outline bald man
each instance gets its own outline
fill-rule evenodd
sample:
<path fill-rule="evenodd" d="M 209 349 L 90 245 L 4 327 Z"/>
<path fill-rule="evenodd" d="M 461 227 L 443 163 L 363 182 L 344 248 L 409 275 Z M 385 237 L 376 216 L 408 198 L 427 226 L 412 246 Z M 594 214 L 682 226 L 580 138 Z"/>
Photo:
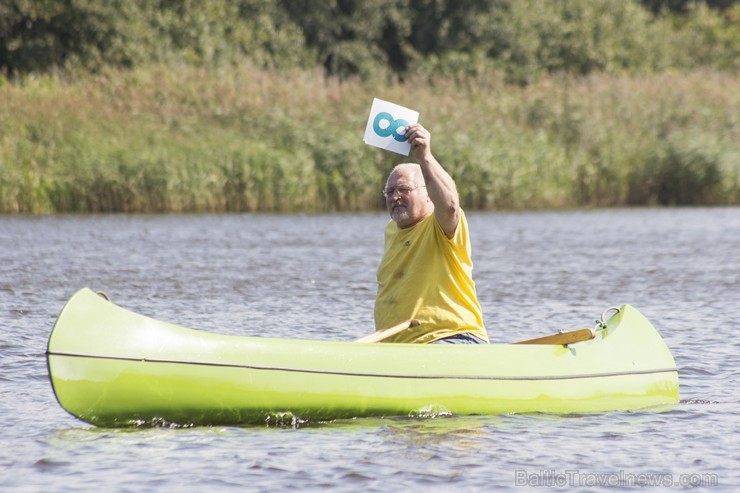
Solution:
<path fill-rule="evenodd" d="M 386 227 L 384 254 L 377 271 L 378 289 L 375 306 L 375 320 L 376 330 L 392 327 L 406 320 L 415 319 L 421 323 L 382 341 L 401 343 L 445 343 L 486 344 L 488 339 L 472 276 L 471 252 L 467 221 L 459 203 L 459 198 L 454 181 L 431 153 L 431 134 L 421 124 L 413 124 L 406 128 L 406 135 L 417 163 L 406 163 L 396 166 L 389 175 L 383 193 L 391 220 Z"/>

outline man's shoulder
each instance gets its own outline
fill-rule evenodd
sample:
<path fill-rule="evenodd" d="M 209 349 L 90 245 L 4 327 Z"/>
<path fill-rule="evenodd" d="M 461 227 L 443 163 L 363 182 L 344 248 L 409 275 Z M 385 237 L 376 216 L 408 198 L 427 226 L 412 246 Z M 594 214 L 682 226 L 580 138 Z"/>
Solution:
<path fill-rule="evenodd" d="M 458 222 L 456 226 L 455 231 L 452 237 L 447 238 L 451 240 L 458 236 L 462 233 L 462 234 L 467 235 L 468 225 L 467 219 L 464 211 L 461 207 L 457 210 L 459 211 Z M 434 221 L 437 223 L 438 229 L 440 231 L 446 236 L 441 225 L 438 221 Z"/>

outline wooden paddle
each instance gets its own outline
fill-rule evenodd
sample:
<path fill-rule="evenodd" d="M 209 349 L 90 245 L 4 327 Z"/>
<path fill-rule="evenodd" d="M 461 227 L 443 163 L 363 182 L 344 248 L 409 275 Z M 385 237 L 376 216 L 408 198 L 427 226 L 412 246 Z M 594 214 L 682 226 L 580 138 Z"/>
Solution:
<path fill-rule="evenodd" d="M 419 320 L 411 319 L 413 320 L 408 320 L 389 328 L 380 330 L 356 340 L 355 342 L 366 343 L 373 343 L 378 342 L 401 332 L 411 327 L 415 327 L 420 325 Z"/>
<path fill-rule="evenodd" d="M 560 333 L 513 343 L 514 344 L 564 345 L 565 345 L 588 340 L 595 338 L 595 333 L 594 329 L 588 328 Z M 419 320 L 407 320 L 395 326 L 385 329 L 380 330 L 356 340 L 355 342 L 364 343 L 372 343 L 379 342 L 412 327 L 420 325 Z"/>
<path fill-rule="evenodd" d="M 514 343 L 515 344 L 534 344 L 557 345 L 565 345 L 592 339 L 595 337 L 595 331 L 590 328 L 585 328 L 551 335 L 527 340 Z"/>

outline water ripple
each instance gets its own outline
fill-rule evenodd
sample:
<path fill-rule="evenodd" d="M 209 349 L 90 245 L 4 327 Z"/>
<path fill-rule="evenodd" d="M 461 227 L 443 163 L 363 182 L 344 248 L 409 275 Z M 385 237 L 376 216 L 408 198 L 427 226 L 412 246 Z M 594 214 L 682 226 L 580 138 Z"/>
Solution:
<path fill-rule="evenodd" d="M 0 421 L 6 446 L 0 449 L 3 491 L 220 491 L 246 490 L 275 491 L 394 491 L 518 491 L 517 478 L 553 476 L 570 470 L 585 474 L 716 474 L 723 486 L 740 484 L 740 460 L 732 453 L 739 438 L 736 425 L 740 402 L 738 344 L 727 335 L 740 317 L 737 295 L 740 286 L 740 208 L 497 213 L 469 213 L 476 281 L 491 339 L 507 342 L 537 336 L 558 328 L 589 326 L 606 306 L 628 302 L 642 311 L 657 327 L 673 351 L 680 372 L 681 402 L 665 409 L 573 415 L 450 416 L 436 411 L 411 418 L 339 420 L 326 423 L 305 423 L 284 417 L 282 426 L 171 428 L 164 426 L 117 430 L 91 428 L 59 408 L 47 379 L 45 357 L 46 342 L 56 317 L 70 295 L 83 285 L 108 292 L 117 303 L 146 315 L 220 333 L 348 341 L 371 332 L 377 262 L 382 250 L 382 230 L 387 220 L 383 214 L 351 215 L 86 216 L 0 217 Z"/>

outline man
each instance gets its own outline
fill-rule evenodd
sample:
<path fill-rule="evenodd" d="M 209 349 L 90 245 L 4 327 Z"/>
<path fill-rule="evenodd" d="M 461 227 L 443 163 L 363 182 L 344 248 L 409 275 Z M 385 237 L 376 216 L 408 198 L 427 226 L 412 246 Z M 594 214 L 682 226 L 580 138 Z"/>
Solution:
<path fill-rule="evenodd" d="M 431 153 L 431 135 L 420 123 L 407 126 L 406 135 L 418 164 L 408 163 L 399 165 L 390 173 L 383 191 L 391 220 L 385 230 L 385 252 L 377 271 L 378 289 L 375 307 L 376 330 L 388 328 L 410 319 L 420 320 L 420 324 L 387 338 L 382 342 L 443 343 L 488 343 L 488 338 L 482 320 L 482 313 L 472 278 L 472 267 L 467 221 L 461 208 L 455 182 Z"/>

